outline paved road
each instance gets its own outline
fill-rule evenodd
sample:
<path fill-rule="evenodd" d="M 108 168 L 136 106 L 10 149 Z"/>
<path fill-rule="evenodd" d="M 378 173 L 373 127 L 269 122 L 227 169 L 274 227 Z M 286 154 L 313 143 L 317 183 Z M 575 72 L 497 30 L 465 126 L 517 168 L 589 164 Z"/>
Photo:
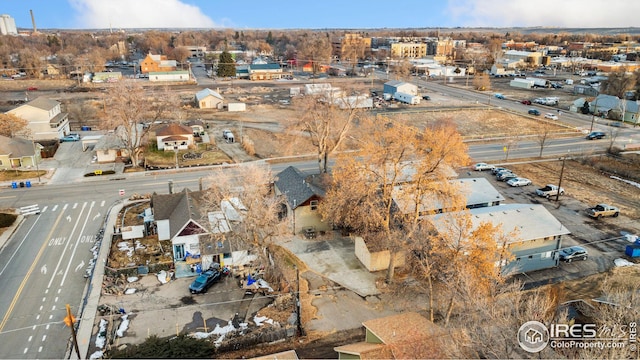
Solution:
<path fill-rule="evenodd" d="M 71 331 L 61 322 L 66 314 L 65 305 L 69 304 L 73 312 L 77 314 L 81 305 L 82 294 L 87 282 L 83 275 L 93 255 L 90 251 L 109 205 L 105 200 L 98 201 L 49 202 L 41 207 L 41 214 L 28 216 L 14 234 L 11 241 L 0 251 L 0 286 L 3 290 L 3 294 L 0 298 L 0 313 L 3 317 L 0 326 L 0 342 L 6 346 L 0 346 L 0 358 L 60 358 L 64 356 Z"/>

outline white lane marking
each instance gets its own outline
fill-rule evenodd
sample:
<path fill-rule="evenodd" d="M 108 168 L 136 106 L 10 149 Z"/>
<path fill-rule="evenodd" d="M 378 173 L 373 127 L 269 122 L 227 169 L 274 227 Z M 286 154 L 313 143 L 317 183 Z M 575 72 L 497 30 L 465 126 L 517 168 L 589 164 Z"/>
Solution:
<path fill-rule="evenodd" d="M 48 208 L 48 206 L 44 206 L 42 210 L 41 208 L 41 213 L 46 211 Z"/>
<path fill-rule="evenodd" d="M 52 311 L 55 311 L 56 310 L 56 306 L 55 305 L 52 307 Z"/>
<path fill-rule="evenodd" d="M 73 207 L 72 208 L 72 209 L 76 209 L 78 205 L 78 203 L 74 203 Z"/>
<path fill-rule="evenodd" d="M 46 339 L 47 335 L 45 335 L 47 334 L 43 335 L 42 339 L 43 343 Z"/>
<path fill-rule="evenodd" d="M 63 287 L 66 277 L 69 272 L 69 271 L 71 264 L 82 238 L 81 234 L 83 233 L 86 227 L 92 210 L 95 202 L 92 202 L 87 212 L 86 217 L 78 236 L 73 250 L 69 259 L 67 267 L 65 270 L 62 280 L 59 287 Z M 86 203 L 83 206 L 83 212 L 85 207 Z M 75 227 L 74 225 L 74 229 L 75 231 Z"/>
<path fill-rule="evenodd" d="M 58 297 L 55 297 L 54 300 L 54 302 L 57 302 L 58 301 Z"/>
<path fill-rule="evenodd" d="M 105 203 L 105 200 L 103 200 L 100 205 L 102 207 L 104 207 Z"/>
<path fill-rule="evenodd" d="M 45 263 L 41 268 L 40 271 L 42 274 L 46 275 L 47 271 L 47 267 Z"/>
<path fill-rule="evenodd" d="M 39 314 L 36 316 L 36 320 L 39 320 L 40 318 L 40 314 Z"/>
<path fill-rule="evenodd" d="M 52 212 L 55 212 L 57 210 L 58 206 L 57 204 L 55 205 L 54 206 L 52 210 Z"/>
<path fill-rule="evenodd" d="M 75 232 L 79 222 L 81 218 L 79 215 L 74 225 L 65 245 L 63 252 L 60 256 L 53 273 L 57 276 L 58 272 L 58 270 L 61 266 L 61 264 L 65 256 L 65 254 L 67 250 L 67 245 L 69 244 L 72 237 Z M 51 276 L 50 280 L 47 286 L 47 288 L 51 288 L 52 283 L 55 277 Z M 81 213 L 83 212 L 86 205 L 86 203 L 85 203 L 82 208 Z M 70 260 L 69 263 L 70 265 Z"/>
<path fill-rule="evenodd" d="M 66 210 L 68 206 L 68 204 L 66 204 L 63 206 L 63 210 Z"/>
<path fill-rule="evenodd" d="M 12 260 L 14 257 L 20 250 L 23 244 L 29 236 L 29 235 L 41 217 L 37 217 L 33 224 L 29 229 L 26 234 L 24 238 L 20 241 L 20 243 L 5 265 L 0 272 L 0 276 L 1 276 L 9 265 L 11 265 Z"/>
<path fill-rule="evenodd" d="M 25 348 L 23 352 L 25 355 L 27 353 L 28 349 L 29 348 Z"/>
<path fill-rule="evenodd" d="M 29 342 L 31 342 L 33 337 L 34 336 L 29 336 L 28 341 Z"/>
<path fill-rule="evenodd" d="M 43 348 L 41 345 L 38 349 L 39 354 L 41 351 L 42 353 Z"/>

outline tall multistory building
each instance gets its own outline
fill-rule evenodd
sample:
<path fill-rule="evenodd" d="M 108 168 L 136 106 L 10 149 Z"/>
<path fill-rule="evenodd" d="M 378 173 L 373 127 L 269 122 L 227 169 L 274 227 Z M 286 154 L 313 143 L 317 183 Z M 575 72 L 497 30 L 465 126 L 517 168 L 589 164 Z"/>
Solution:
<path fill-rule="evenodd" d="M 2 14 L 1 16 L 0 14 L 0 34 L 5 35 L 18 35 L 17 30 L 15 22 L 15 19 L 11 17 L 12 16 L 6 14 Z"/>

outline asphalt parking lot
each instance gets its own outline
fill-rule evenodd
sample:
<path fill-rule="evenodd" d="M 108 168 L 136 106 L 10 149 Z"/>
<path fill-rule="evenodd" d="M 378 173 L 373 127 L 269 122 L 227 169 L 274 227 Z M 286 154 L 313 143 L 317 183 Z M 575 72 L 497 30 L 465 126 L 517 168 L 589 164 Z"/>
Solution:
<path fill-rule="evenodd" d="M 543 204 L 547 210 L 557 218 L 564 226 L 570 230 L 571 234 L 562 237 L 562 247 L 568 247 L 578 245 L 585 247 L 589 253 L 589 258 L 585 261 L 580 261 L 569 263 L 560 263 L 559 267 L 517 275 L 517 278 L 524 282 L 527 289 L 539 285 L 581 278 L 589 275 L 603 272 L 613 267 L 615 259 L 624 257 L 625 248 L 628 243 L 623 237 L 622 231 L 634 234 L 640 234 L 640 225 L 623 216 L 598 220 L 592 219 L 583 214 L 588 205 L 574 199 L 569 194 L 560 196 L 558 203 L 554 198 L 550 200 L 536 196 L 535 191 L 541 184 L 536 184 L 520 187 L 511 187 L 504 182 L 498 181 L 490 171 L 473 171 L 466 173 L 462 173 L 459 177 L 485 177 L 505 198 L 505 203 Z"/>

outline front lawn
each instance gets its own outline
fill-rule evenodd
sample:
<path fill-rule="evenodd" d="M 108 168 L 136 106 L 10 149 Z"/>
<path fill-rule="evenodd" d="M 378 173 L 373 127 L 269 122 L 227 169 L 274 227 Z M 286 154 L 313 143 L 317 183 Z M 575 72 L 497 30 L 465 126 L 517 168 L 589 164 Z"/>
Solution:
<path fill-rule="evenodd" d="M 177 157 L 178 167 L 214 165 L 233 162 L 226 154 L 210 144 L 198 144 L 197 149 L 189 150 L 182 150 L 178 151 Z M 145 151 L 145 160 L 147 167 L 151 167 L 168 168 L 176 166 L 176 155 L 174 151 L 168 151 L 158 150 L 153 143 Z"/>
<path fill-rule="evenodd" d="M 16 181 L 30 179 L 34 179 L 38 177 L 38 171 L 32 170 L 2 170 L 0 173 L 0 182 L 9 181 Z M 39 175 L 42 176 L 46 175 L 46 171 L 40 169 Z"/>

